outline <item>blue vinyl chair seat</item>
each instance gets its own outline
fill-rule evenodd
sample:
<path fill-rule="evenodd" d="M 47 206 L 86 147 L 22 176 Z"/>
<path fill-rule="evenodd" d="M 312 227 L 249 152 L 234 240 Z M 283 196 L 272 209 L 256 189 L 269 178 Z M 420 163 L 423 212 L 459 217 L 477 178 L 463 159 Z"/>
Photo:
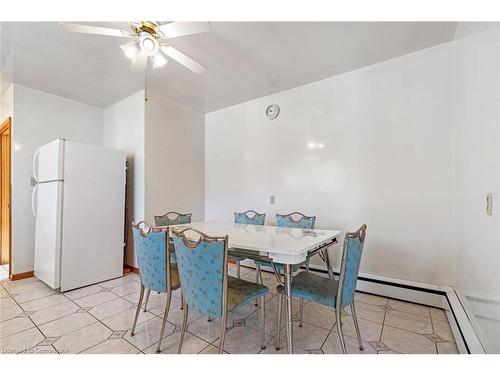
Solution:
<path fill-rule="evenodd" d="M 259 297 L 265 296 L 269 291 L 267 287 L 263 285 L 254 283 L 241 279 L 229 276 L 228 277 L 228 288 L 227 293 L 228 312 L 232 311 L 238 307 L 251 301 Z"/>
<path fill-rule="evenodd" d="M 338 281 L 333 279 L 326 278 L 310 272 L 301 272 L 292 279 L 292 296 L 295 297 L 325 305 L 335 308 L 336 306 L 337 297 Z M 277 293 L 284 293 L 284 287 L 280 284 L 277 288 Z"/>

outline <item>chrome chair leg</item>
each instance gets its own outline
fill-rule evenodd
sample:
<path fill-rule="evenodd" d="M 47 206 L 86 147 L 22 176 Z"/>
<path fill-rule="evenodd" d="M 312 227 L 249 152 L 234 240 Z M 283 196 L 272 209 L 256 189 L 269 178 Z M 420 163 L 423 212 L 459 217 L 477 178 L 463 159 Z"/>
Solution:
<path fill-rule="evenodd" d="M 259 278 L 260 280 L 260 284 L 264 284 L 262 282 L 262 278 L 260 266 L 259 264 L 256 264 L 256 283 L 259 284 Z M 258 306 L 258 299 L 256 299 L 255 302 L 255 306 Z"/>
<path fill-rule="evenodd" d="M 170 290 L 167 294 L 166 298 L 167 298 L 164 314 L 163 320 L 160 332 L 160 337 L 156 353 L 160 353 L 161 352 L 161 348 L 162 338 L 163 338 L 167 320 L 170 307 L 171 300 L 171 296 L 172 292 Z"/>
<path fill-rule="evenodd" d="M 278 296 L 279 299 L 278 304 L 278 314 L 277 318 L 278 322 L 278 331 L 276 339 L 276 343 L 275 346 L 276 350 L 280 350 L 280 344 L 281 324 L 282 311 L 283 299 L 283 294 L 279 293 Z"/>
<path fill-rule="evenodd" d="M 183 310 L 184 306 L 184 299 L 182 291 L 181 292 L 181 305 L 180 310 Z"/>
<path fill-rule="evenodd" d="M 346 346 L 342 328 L 341 313 L 342 309 L 340 306 L 336 306 L 336 318 L 337 322 L 336 322 L 340 341 L 343 354 L 347 354 Z"/>
<path fill-rule="evenodd" d="M 306 272 L 309 272 L 310 268 L 310 261 L 309 257 L 306 261 Z"/>
<path fill-rule="evenodd" d="M 266 348 L 265 329 L 265 296 L 261 296 L 263 297 L 260 297 L 261 301 L 261 349 L 265 349 Z"/>
<path fill-rule="evenodd" d="M 304 300 L 302 297 L 300 300 L 300 316 L 299 327 L 302 327 L 303 323 L 304 304 Z"/>
<path fill-rule="evenodd" d="M 183 319 L 180 336 L 179 338 L 177 354 L 181 354 L 183 342 L 186 330 L 187 330 L 187 324 L 189 311 L 189 307 L 183 300 L 183 311 L 184 309 L 183 315 Z"/>
<path fill-rule="evenodd" d="M 149 288 L 146 293 L 146 296 L 143 310 L 145 313 L 147 309 L 147 305 L 149 300 L 151 290 Z"/>
<path fill-rule="evenodd" d="M 241 279 L 239 278 L 241 278 L 240 265 L 240 261 L 238 260 L 236 261 L 237 269 L 237 278 Z"/>
<path fill-rule="evenodd" d="M 227 312 L 224 312 L 221 318 L 221 334 L 219 348 L 219 354 L 222 354 L 223 352 L 227 324 Z"/>
<path fill-rule="evenodd" d="M 141 310 L 142 303 L 144 295 L 145 286 L 141 283 L 141 287 L 139 299 L 137 308 L 132 328 L 130 335 L 133 336 L 134 336 L 135 332 L 134 333 L 137 322 L 140 310 Z"/>
<path fill-rule="evenodd" d="M 359 345 L 359 349 L 363 351 L 364 349 L 362 342 L 360 331 L 358 323 L 357 318 L 354 301 L 353 301 L 350 306 L 351 306 L 351 311 L 358 340 Z"/>

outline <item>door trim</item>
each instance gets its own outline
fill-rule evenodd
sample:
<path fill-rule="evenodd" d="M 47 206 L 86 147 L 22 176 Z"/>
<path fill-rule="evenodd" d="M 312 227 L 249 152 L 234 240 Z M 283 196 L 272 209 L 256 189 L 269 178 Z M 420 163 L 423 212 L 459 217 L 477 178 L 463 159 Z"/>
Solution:
<path fill-rule="evenodd" d="M 10 146 L 8 151 L 9 155 L 9 160 L 10 162 L 8 167 L 9 169 L 9 215 L 8 219 L 9 223 L 9 277 L 12 281 L 12 230 L 12 188 L 11 161 L 12 163 L 11 154 L 12 138 L 11 121 L 11 117 L 9 117 L 1 123 L 0 128 L 0 137 L 5 131 L 9 130 L 10 132 L 9 138 Z M 2 154 L 0 149 L 0 164 L 1 162 Z M 1 209 L 0 211 L 0 223 L 1 221 Z"/>

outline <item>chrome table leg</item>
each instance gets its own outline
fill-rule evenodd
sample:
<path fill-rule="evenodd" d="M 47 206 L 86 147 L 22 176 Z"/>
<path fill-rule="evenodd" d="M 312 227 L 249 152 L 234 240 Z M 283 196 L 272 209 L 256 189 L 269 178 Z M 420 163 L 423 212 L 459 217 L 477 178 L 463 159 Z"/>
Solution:
<path fill-rule="evenodd" d="M 327 248 L 323 250 L 323 254 L 325 259 L 326 265 L 328 272 L 329 277 L 330 279 L 334 279 L 334 276 L 333 271 L 331 267 L 329 255 L 328 248 Z"/>
<path fill-rule="evenodd" d="M 256 284 L 259 284 L 259 279 L 261 280 L 260 284 L 262 284 L 262 280 L 260 266 L 259 264 L 256 264 Z M 255 306 L 258 306 L 258 297 L 255 301 Z"/>
<path fill-rule="evenodd" d="M 280 293 L 278 295 L 279 300 L 278 301 L 278 311 L 277 315 L 278 327 L 278 332 L 276 338 L 276 342 L 275 346 L 276 350 L 280 350 L 280 346 L 281 342 L 280 343 L 281 335 L 281 323 L 282 311 L 283 299 L 283 295 L 284 294 Z"/>
<path fill-rule="evenodd" d="M 261 296 L 263 297 L 260 297 L 261 301 L 261 349 L 266 349 L 265 327 L 265 296 Z"/>
<path fill-rule="evenodd" d="M 292 266 L 289 264 L 285 264 L 285 293 L 287 310 L 286 312 L 287 342 L 287 348 L 289 354 L 293 354 L 293 330 L 292 307 L 292 289 L 291 291 L 292 285 Z"/>

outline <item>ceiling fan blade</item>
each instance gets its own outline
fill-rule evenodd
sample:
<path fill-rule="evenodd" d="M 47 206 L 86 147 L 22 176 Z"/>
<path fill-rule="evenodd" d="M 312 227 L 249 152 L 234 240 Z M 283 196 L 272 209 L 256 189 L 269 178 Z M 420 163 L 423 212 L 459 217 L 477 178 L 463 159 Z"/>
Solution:
<path fill-rule="evenodd" d="M 210 30 L 210 26 L 208 22 L 172 22 L 167 24 L 161 25 L 159 28 L 166 38 L 173 38 L 193 34 L 209 32 Z"/>
<path fill-rule="evenodd" d="M 176 49 L 172 47 L 167 45 L 163 45 L 160 49 L 164 54 L 175 60 L 182 65 L 189 69 L 198 74 L 201 74 L 206 71 L 205 67 L 200 64 L 181 52 Z"/>
<path fill-rule="evenodd" d="M 130 67 L 131 71 L 136 72 L 140 72 L 144 70 L 146 68 L 148 56 L 141 53 L 139 53 L 135 58 Z"/>
<path fill-rule="evenodd" d="M 62 22 L 58 24 L 67 31 L 72 32 L 91 34 L 111 36 L 122 37 L 128 37 L 131 35 L 127 31 L 116 29 L 86 25 Z"/>

